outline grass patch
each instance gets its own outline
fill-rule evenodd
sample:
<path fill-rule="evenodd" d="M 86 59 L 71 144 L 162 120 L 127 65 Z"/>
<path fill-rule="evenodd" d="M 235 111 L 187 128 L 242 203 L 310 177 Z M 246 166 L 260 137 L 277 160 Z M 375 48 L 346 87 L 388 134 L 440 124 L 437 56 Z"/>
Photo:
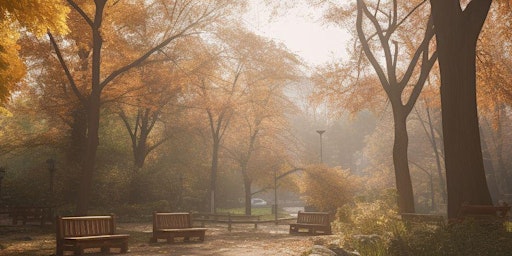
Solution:
<path fill-rule="evenodd" d="M 253 207 L 251 210 L 252 215 L 255 216 L 261 216 L 261 220 L 273 220 L 275 217 L 273 213 L 272 212 L 272 208 L 271 206 L 267 206 L 265 207 Z M 217 213 L 223 213 L 227 214 L 227 213 L 239 215 L 245 215 L 245 209 L 244 207 L 240 207 L 238 208 L 221 208 L 217 209 Z M 281 211 L 278 211 L 278 218 L 290 217 L 289 216 L 289 214 L 284 211 L 279 210 Z"/>

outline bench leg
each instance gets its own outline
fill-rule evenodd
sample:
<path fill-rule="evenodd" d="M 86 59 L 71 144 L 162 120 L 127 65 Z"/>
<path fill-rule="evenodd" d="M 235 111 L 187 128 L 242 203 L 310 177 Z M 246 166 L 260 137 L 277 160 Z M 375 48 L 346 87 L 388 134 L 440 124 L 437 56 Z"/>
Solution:
<path fill-rule="evenodd" d="M 61 248 L 57 247 L 56 252 L 56 256 L 63 256 L 64 255 L 64 251 L 63 248 Z"/>
<path fill-rule="evenodd" d="M 120 249 L 120 252 L 123 253 L 129 252 L 128 251 L 128 242 L 124 242 L 126 243 L 123 243 Z"/>
<path fill-rule="evenodd" d="M 150 243 L 156 243 L 157 242 L 157 238 L 153 236 L 153 237 L 150 238 Z"/>
<path fill-rule="evenodd" d="M 83 255 L 84 250 L 81 248 L 79 247 L 74 250 L 74 255 Z"/>
<path fill-rule="evenodd" d="M 167 242 L 172 244 L 173 242 L 174 244 L 174 236 L 171 235 L 167 237 Z"/>
<path fill-rule="evenodd" d="M 101 252 L 105 254 L 110 253 L 110 248 L 108 247 L 101 247 Z"/>

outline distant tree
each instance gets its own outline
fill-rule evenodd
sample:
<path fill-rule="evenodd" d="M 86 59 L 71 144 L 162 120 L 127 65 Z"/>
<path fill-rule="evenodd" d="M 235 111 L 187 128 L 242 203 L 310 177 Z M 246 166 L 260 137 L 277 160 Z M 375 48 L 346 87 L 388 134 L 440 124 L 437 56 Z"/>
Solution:
<path fill-rule="evenodd" d="M 512 39 L 512 25 L 508 22 L 501 22 L 504 20 L 510 20 L 512 17 L 512 6 L 510 2 L 504 1 L 494 1 L 479 39 L 477 47 L 477 101 L 480 120 L 480 127 L 490 127 L 480 134 L 487 134 L 486 139 L 481 141 L 487 141 L 488 147 L 493 159 L 492 164 L 494 167 L 494 175 L 488 177 L 495 177 L 497 183 L 499 196 L 493 195 L 493 202 L 502 198 L 501 194 L 512 194 L 512 175 L 511 168 L 507 165 L 506 160 L 510 154 L 510 150 L 506 150 L 507 138 L 507 126 L 510 122 L 509 108 L 512 104 L 512 59 L 506 53 L 512 51 L 512 47 L 509 43 Z"/>

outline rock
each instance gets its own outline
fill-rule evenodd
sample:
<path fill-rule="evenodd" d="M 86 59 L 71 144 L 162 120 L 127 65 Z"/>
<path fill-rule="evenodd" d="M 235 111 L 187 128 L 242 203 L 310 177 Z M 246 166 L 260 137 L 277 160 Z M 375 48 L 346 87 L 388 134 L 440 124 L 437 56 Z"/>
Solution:
<path fill-rule="evenodd" d="M 333 251 L 324 246 L 318 245 L 314 245 L 312 249 L 312 253 L 309 255 L 328 256 L 337 256 L 337 254 Z"/>
<path fill-rule="evenodd" d="M 308 255 L 311 256 L 359 256 L 361 255 L 357 252 L 353 252 L 346 250 L 342 248 L 336 248 L 330 249 L 324 246 L 318 245 L 314 245 L 312 249 L 311 254 Z"/>
<path fill-rule="evenodd" d="M 331 250 L 336 253 L 337 256 L 361 256 L 358 252 L 354 251 L 349 251 L 342 248 L 336 248 Z"/>

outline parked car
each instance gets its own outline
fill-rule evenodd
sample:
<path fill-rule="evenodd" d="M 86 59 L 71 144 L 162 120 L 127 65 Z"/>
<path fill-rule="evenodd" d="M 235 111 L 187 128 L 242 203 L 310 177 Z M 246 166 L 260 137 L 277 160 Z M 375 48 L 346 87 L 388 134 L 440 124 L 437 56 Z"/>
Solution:
<path fill-rule="evenodd" d="M 264 200 L 260 198 L 252 198 L 251 201 L 251 205 L 254 206 L 266 206 L 267 204 L 268 203 Z"/>

